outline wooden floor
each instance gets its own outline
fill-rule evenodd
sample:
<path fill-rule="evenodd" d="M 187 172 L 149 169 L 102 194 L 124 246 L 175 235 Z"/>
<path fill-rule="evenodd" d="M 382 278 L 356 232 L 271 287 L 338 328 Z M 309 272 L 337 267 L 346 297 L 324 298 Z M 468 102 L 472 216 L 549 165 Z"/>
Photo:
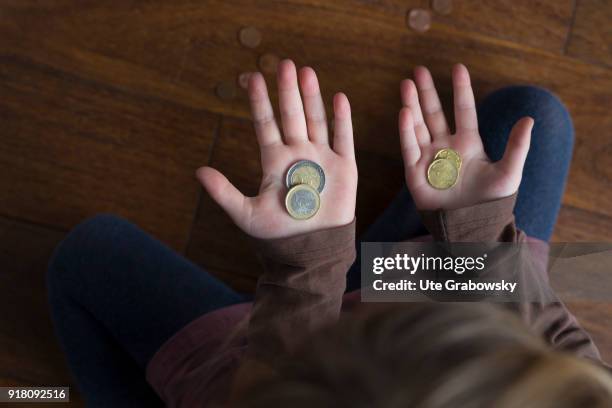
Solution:
<path fill-rule="evenodd" d="M 0 323 L 0 384 L 67 384 L 72 383 L 53 335 L 46 304 L 44 281 L 45 265 L 53 248 L 77 222 L 96 213 L 111 212 L 124 216 L 243 291 L 252 289 L 260 268 L 241 234 L 202 191 L 194 177 L 194 169 L 208 163 L 220 169 L 245 192 L 256 192 L 259 174 L 257 150 L 248 115 L 247 97 L 241 89 L 232 101 L 218 99 L 214 87 L 221 81 L 235 82 L 239 72 L 256 70 L 258 56 L 268 52 L 313 66 L 318 72 L 328 107 L 333 92 L 346 91 L 353 107 L 360 179 L 358 206 L 359 229 L 364 229 L 385 206 L 402 183 L 402 165 L 398 151 L 396 120 L 399 104 L 398 84 L 418 63 L 430 66 L 447 107 L 450 100 L 450 68 L 454 62 L 463 61 L 470 69 L 478 98 L 503 85 L 532 83 L 556 91 L 572 112 L 578 138 L 555 241 L 612 241 L 612 51 L 612 2 L 608 0 L 550 0 L 456 1 L 451 15 L 435 15 L 431 30 L 424 34 L 413 33 L 404 22 L 408 9 L 430 6 L 427 0 L 305 0 L 271 1 L 152 0 L 147 1 L 7 0 L 0 4 Z M 612 304 L 576 302 L 572 307 L 601 345 L 605 356 L 612 361 Z M 253 25 L 263 33 L 262 43 L 255 49 L 242 48 L 237 37 L 239 28 Z"/>

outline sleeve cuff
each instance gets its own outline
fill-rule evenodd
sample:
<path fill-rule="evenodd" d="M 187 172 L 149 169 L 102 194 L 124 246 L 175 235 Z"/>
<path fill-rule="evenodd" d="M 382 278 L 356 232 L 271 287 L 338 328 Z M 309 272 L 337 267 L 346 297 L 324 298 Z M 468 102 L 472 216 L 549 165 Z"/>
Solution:
<path fill-rule="evenodd" d="M 419 211 L 422 221 L 433 237 L 435 241 L 452 242 L 479 242 L 498 241 L 511 242 L 516 240 L 517 232 L 514 226 L 514 218 L 513 211 L 517 193 L 507 197 L 462 208 L 447 210 L 427 210 Z"/>
<path fill-rule="evenodd" d="M 253 239 L 252 242 L 258 254 L 266 258 L 270 258 L 283 263 L 290 263 L 296 265 L 307 263 L 314 260 L 336 256 L 340 253 L 355 249 L 355 229 L 356 221 L 354 218 L 351 223 L 341 226 L 320 230 L 310 232 L 285 238 L 269 239 Z"/>

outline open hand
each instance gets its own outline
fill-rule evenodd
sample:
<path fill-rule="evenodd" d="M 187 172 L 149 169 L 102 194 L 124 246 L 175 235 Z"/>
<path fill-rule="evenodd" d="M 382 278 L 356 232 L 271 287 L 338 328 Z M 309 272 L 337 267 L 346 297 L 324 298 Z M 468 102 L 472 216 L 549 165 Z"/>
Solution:
<path fill-rule="evenodd" d="M 523 167 L 529 149 L 533 119 L 529 117 L 522 118 L 514 125 L 503 158 L 493 164 L 486 155 L 478 129 L 476 107 L 469 74 L 466 67 L 460 63 L 453 67 L 452 75 L 456 131 L 454 135 L 450 133 L 431 74 L 425 67 L 417 67 L 414 72 L 415 82 L 409 79 L 402 81 L 400 88 L 403 107 L 399 115 L 399 125 L 400 141 L 405 168 L 405 179 L 417 208 L 426 210 L 459 208 L 512 195 L 517 190 L 521 180 Z M 459 153 L 463 162 L 457 183 L 448 190 L 436 190 L 427 182 L 427 170 L 437 151 L 448 146 Z"/>
<path fill-rule="evenodd" d="M 250 76 L 248 90 L 253 120 L 259 146 L 263 174 L 259 194 L 255 197 L 246 197 L 240 192 L 218 171 L 209 167 L 198 168 L 197 176 L 209 194 L 245 233 L 258 238 L 278 238 L 348 224 L 354 219 L 357 182 L 357 170 L 355 161 L 350 107 L 347 97 L 342 93 L 337 93 L 333 98 L 334 115 L 333 148 L 330 141 L 324 106 L 316 74 L 312 68 L 304 67 L 298 72 L 302 98 L 298 86 L 298 77 L 294 63 L 288 59 L 279 63 L 277 76 L 282 127 L 282 134 L 275 120 L 265 81 L 261 73 L 254 73 Z M 284 205 L 284 200 L 287 189 L 285 185 L 285 174 L 292 164 L 301 159 L 312 160 L 320 165 L 325 173 L 326 183 L 321 195 L 320 209 L 316 215 L 307 220 L 296 220 L 290 217 Z"/>

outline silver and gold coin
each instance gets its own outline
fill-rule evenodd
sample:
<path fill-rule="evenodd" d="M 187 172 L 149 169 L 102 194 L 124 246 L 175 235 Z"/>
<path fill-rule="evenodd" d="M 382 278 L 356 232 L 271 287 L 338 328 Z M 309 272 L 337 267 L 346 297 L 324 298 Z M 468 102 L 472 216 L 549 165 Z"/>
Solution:
<path fill-rule="evenodd" d="M 442 190 L 452 188 L 456 183 L 458 178 L 459 170 L 451 160 L 447 159 L 434 159 L 427 170 L 427 177 L 428 181 L 432 187 Z"/>
<path fill-rule="evenodd" d="M 287 172 L 285 181 L 287 189 L 299 184 L 306 184 L 318 191 L 318 194 L 322 192 L 325 185 L 325 175 L 322 168 L 315 162 L 308 160 L 300 160 L 292 165 Z"/>
<path fill-rule="evenodd" d="M 462 160 L 459 154 L 454 150 L 449 148 L 445 148 L 438 151 L 435 156 L 434 159 L 447 159 L 453 161 L 458 171 L 461 169 L 462 161 Z"/>
<path fill-rule="evenodd" d="M 285 205 L 287 210 L 292 218 L 300 220 L 305 220 L 314 216 L 318 211 L 320 207 L 320 196 L 316 189 L 315 189 L 308 184 L 298 184 L 290 188 L 285 198 Z"/>

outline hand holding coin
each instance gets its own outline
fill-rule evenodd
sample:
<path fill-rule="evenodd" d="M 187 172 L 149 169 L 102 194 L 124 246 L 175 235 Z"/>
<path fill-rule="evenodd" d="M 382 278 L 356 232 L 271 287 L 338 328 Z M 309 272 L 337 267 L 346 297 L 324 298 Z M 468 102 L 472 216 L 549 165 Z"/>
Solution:
<path fill-rule="evenodd" d="M 513 127 L 504 156 L 500 161 L 492 163 L 486 155 L 478 129 L 476 109 L 469 73 L 464 65 L 458 64 L 453 67 L 452 75 L 455 116 L 455 134 L 451 134 L 430 72 L 424 67 L 417 67 L 414 72 L 414 80 L 403 80 L 400 86 L 403 107 L 399 116 L 400 141 L 405 168 L 406 182 L 418 208 L 427 210 L 459 208 L 512 195 L 517 190 L 521 180 L 523 166 L 529 149 L 533 119 L 528 117 L 520 119 Z"/>
<path fill-rule="evenodd" d="M 307 67 L 300 69 L 299 76 L 293 61 L 285 60 L 278 65 L 277 74 L 281 119 L 279 128 L 275 119 L 264 78 L 259 72 L 249 76 L 248 90 L 253 120 L 259 146 L 263 176 L 259 193 L 256 197 L 246 197 L 239 191 L 218 171 L 208 167 L 198 169 L 197 176 L 209 194 L 228 214 L 241 229 L 250 235 L 259 238 L 278 238 L 348 224 L 354 219 L 357 182 L 357 170 L 355 162 L 350 106 L 347 97 L 340 92 L 335 95 L 333 101 L 334 118 L 333 145 L 330 140 L 324 106 L 315 72 Z"/>

